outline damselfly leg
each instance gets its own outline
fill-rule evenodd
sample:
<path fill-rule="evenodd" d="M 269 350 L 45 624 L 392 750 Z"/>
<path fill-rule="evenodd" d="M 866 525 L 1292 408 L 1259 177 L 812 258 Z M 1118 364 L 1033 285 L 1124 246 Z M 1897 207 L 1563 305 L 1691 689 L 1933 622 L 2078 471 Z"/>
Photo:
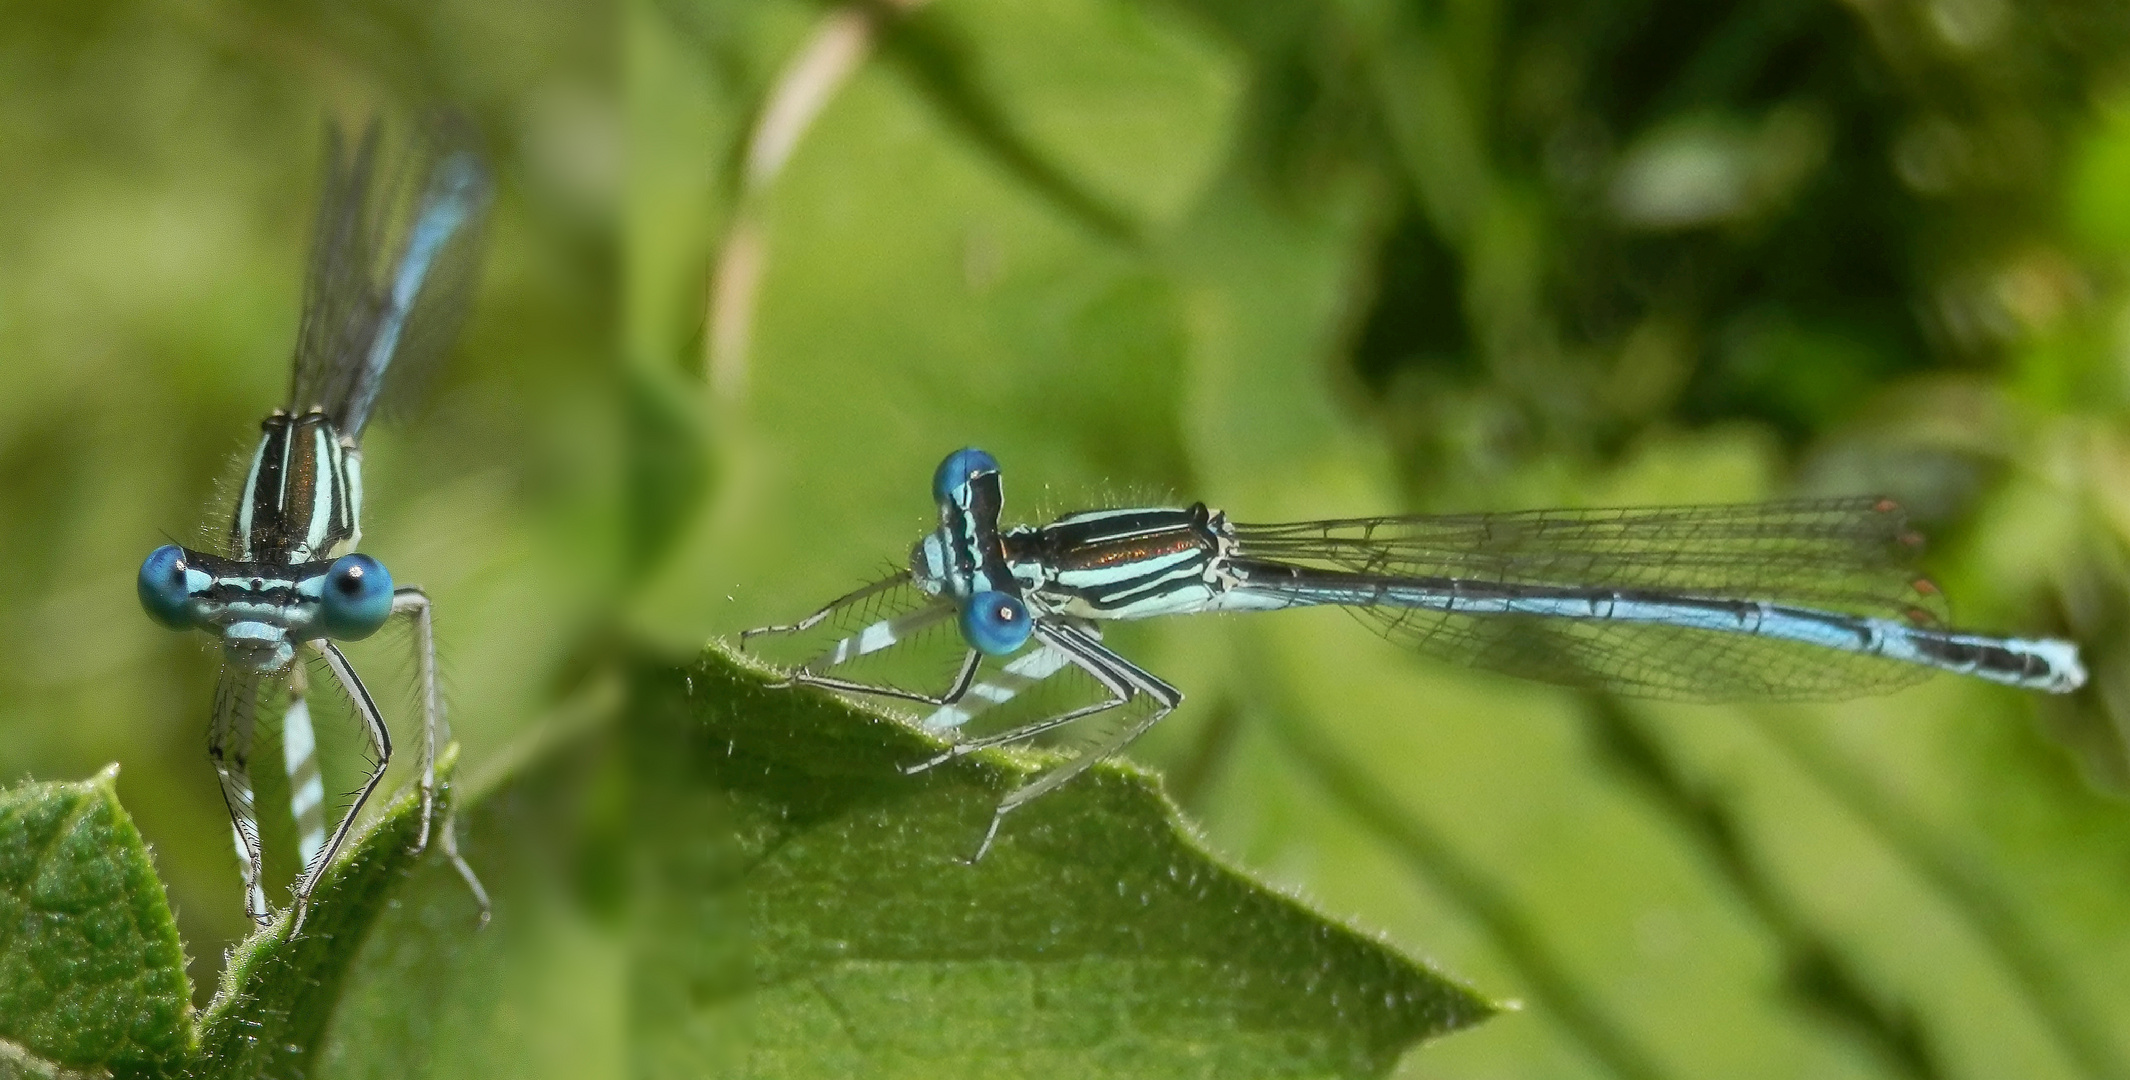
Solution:
<path fill-rule="evenodd" d="M 838 692 L 934 705 L 917 723 L 927 732 L 953 741 L 942 753 L 904 768 L 906 774 L 920 773 L 979 750 L 1033 741 L 1098 718 L 1109 721 L 1090 737 L 1063 747 L 1067 759 L 1002 798 L 973 858 L 986 854 L 1006 813 L 1057 787 L 1139 736 L 1182 701 L 1180 691 L 1101 644 L 1100 627 L 1083 620 L 1064 619 L 1035 625 L 1033 647 L 1005 662 L 989 661 L 980 650 L 961 648 L 963 658 L 947 694 L 918 694 L 893 683 L 839 678 L 828 673 L 841 665 L 914 643 L 910 627 L 936 628 L 954 613 L 952 607 L 909 597 L 891 600 L 893 587 L 909 583 L 890 580 L 857 591 L 796 624 L 746 631 L 743 641 L 843 624 L 852 627 L 799 667 L 785 685 L 810 685 Z"/>
<path fill-rule="evenodd" d="M 317 856 L 306 865 L 294 889 L 295 901 L 294 927 L 299 929 L 307 911 L 310 895 L 324 869 L 339 850 L 374 790 L 383 777 L 391 759 L 392 747 L 389 731 L 368 691 L 338 647 L 329 641 L 318 641 L 318 645 L 331 671 L 347 694 L 357 714 L 373 755 L 373 767 L 353 796 L 352 801 Z"/>
<path fill-rule="evenodd" d="M 420 829 L 412 849 L 416 854 L 426 850 L 430 835 L 436 787 L 436 763 L 440 745 L 449 742 L 449 728 L 438 686 L 437 661 L 431 602 L 423 589 L 409 586 L 394 591 L 393 614 L 410 620 L 421 694 L 424 723 L 420 782 Z M 491 918 L 491 904 L 487 891 L 458 849 L 456 810 L 455 804 L 440 823 L 442 853 L 464 882 L 477 903 L 479 925 L 485 926 Z"/>
<path fill-rule="evenodd" d="M 1101 644 L 1095 628 L 1064 623 L 1036 626 L 1034 635 L 1042 644 L 1016 661 L 1040 657 L 1016 673 L 1012 662 L 1000 670 L 1013 673 L 1013 679 L 989 678 L 971 695 L 973 707 L 954 717 L 955 727 L 927 729 L 957 732 L 957 742 L 945 753 L 907 772 L 918 772 L 981 749 L 1028 742 L 1098 717 L 1113 721 L 1104 733 L 1069 750 L 1067 758 L 1001 798 L 970 862 L 980 860 L 990 848 L 1007 813 L 1057 788 L 1138 738 L 1180 704 L 1184 697 L 1179 690 Z M 1101 689 L 1101 699 L 975 737 L 959 737 L 959 730 L 988 711 L 1004 707 L 1053 676 L 1076 668 Z"/>
<path fill-rule="evenodd" d="M 436 783 L 435 764 L 440 735 L 445 729 L 442 701 L 438 693 L 434 634 L 431 603 L 426 593 L 417 587 L 402 587 L 394 592 L 392 616 L 409 620 L 413 631 L 413 645 L 420 684 L 424 724 L 419 789 L 421 802 L 419 833 L 412 850 L 420 852 L 426 849 L 430 832 Z"/>
<path fill-rule="evenodd" d="M 741 632 L 742 647 L 765 637 L 793 637 L 819 631 L 836 635 L 830 643 L 805 658 L 780 686 L 809 685 L 835 691 L 863 694 L 944 706 L 961 700 L 973 681 L 982 655 L 974 649 L 959 648 L 960 658 L 941 691 L 921 689 L 913 672 L 882 674 L 876 682 L 830 675 L 829 671 L 873 657 L 892 648 L 928 638 L 937 640 L 956 612 L 952 604 L 921 594 L 904 575 L 876 581 L 841 597 L 796 623 L 755 628 Z"/>
<path fill-rule="evenodd" d="M 244 889 L 246 915 L 263 924 L 271 917 L 261 882 L 263 859 L 250 766 L 260 674 L 226 667 L 218 680 L 209 743 L 209 755 L 217 773 L 231 821 Z"/>

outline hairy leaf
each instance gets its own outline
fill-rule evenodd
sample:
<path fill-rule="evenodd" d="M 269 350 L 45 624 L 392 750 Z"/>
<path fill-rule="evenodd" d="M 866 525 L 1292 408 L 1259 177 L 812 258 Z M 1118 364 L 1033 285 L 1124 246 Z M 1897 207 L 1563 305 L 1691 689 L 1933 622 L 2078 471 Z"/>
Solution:
<path fill-rule="evenodd" d="M 141 837 L 117 800 L 115 764 L 87 781 L 25 784 L 0 794 L 0 1076 L 60 1076 L 102 1071 L 117 1076 L 158 1075 L 185 1059 L 193 1031 L 183 953 L 169 908 Z"/>
<path fill-rule="evenodd" d="M 314 891 L 309 912 L 299 932 L 290 936 L 291 916 L 288 910 L 237 949 L 224 970 L 221 987 L 201 1021 L 201 1059 L 193 1075 L 204 1077 L 243 1077 L 304 1072 L 316 1053 L 320 1038 L 340 999 L 350 965 L 382 912 L 396 902 L 394 892 L 422 859 L 438 859 L 435 850 L 419 855 L 411 849 L 420 829 L 419 794 L 410 788 L 332 864 Z M 477 910 L 461 884 L 462 921 L 452 929 L 461 934 L 475 933 Z M 449 784 L 439 789 L 435 819 L 440 828 L 452 804 Z M 440 780 L 447 780 L 456 754 L 448 750 L 438 763 Z"/>
<path fill-rule="evenodd" d="M 909 777 L 899 767 L 930 758 L 937 745 L 909 727 L 810 690 L 779 689 L 714 649 L 689 670 L 639 669 L 629 739 L 646 828 L 662 829 L 665 876 L 727 899 L 691 909 L 705 917 L 739 918 L 745 927 L 746 1008 L 735 1021 L 719 988 L 732 986 L 731 955 L 706 950 L 697 969 L 670 963 L 674 993 L 693 987 L 698 1011 L 643 1039 L 681 1039 L 695 1021 L 741 1025 L 747 1075 L 1256 1076 L 1381 1074 L 1413 1043 L 1482 1020 L 1493 1008 L 1464 988 L 1216 863 L 1186 833 L 1152 779 L 1125 766 L 1105 766 L 1012 814 L 984 859 L 968 863 L 1000 797 L 1034 767 L 1022 758 L 987 754 Z M 711 928 L 672 923 L 666 941 Z M 703 788 L 725 793 L 716 803 L 691 795 Z"/>

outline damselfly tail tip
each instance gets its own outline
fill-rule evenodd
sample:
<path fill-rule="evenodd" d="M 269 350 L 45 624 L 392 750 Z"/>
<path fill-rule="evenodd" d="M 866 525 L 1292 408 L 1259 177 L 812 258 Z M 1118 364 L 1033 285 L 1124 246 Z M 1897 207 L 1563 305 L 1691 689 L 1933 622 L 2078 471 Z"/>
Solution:
<path fill-rule="evenodd" d="M 2082 663 L 2075 643 L 2052 639 L 2044 639 L 2032 642 L 2033 652 L 2047 663 L 2049 672 L 2040 688 L 2053 693 L 2069 693 L 2080 689 L 2087 680 L 2087 673 Z"/>
<path fill-rule="evenodd" d="M 1955 646 L 1965 644 L 1958 664 L 1943 665 L 1952 670 L 2022 689 L 2061 694 L 2073 693 L 2085 684 L 2087 676 L 2075 643 L 2058 639 L 1986 638 L 1969 635 L 1966 642 L 1954 641 Z"/>

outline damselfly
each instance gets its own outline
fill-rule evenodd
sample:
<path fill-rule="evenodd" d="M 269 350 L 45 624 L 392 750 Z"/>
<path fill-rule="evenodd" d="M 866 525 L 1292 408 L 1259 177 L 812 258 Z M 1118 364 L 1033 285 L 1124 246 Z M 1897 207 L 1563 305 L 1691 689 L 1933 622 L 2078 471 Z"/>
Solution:
<path fill-rule="evenodd" d="M 360 439 L 392 369 L 404 370 L 442 355 L 457 330 L 478 271 L 481 227 L 490 198 L 489 177 L 452 122 L 440 122 L 432 145 L 399 170 L 382 167 L 377 124 L 351 150 L 335 128 L 328 129 L 325 186 L 318 207 L 291 383 L 285 407 L 267 417 L 229 526 L 226 555 L 166 544 L 146 557 L 137 580 L 140 600 L 152 619 L 175 630 L 198 629 L 221 639 L 223 666 L 215 696 L 209 753 L 220 778 L 244 878 L 246 913 L 263 925 L 272 917 L 261 882 L 262 850 L 249 769 L 255 712 L 274 682 L 287 681 L 283 742 L 303 869 L 293 882 L 293 930 L 300 927 L 313 889 L 344 841 L 393 756 L 383 715 L 335 642 L 367 638 L 395 615 L 410 622 L 424 723 L 420 767 L 420 851 L 429 839 L 438 740 L 448 738 L 438 692 L 430 601 L 419 587 L 396 587 L 382 563 L 354 550 L 360 542 L 363 492 Z M 373 768 L 330 834 L 307 696 L 306 661 L 315 653 L 345 691 L 374 754 Z M 473 891 L 485 921 L 489 902 L 458 850 L 449 819 L 441 830 L 443 850 Z"/>
<path fill-rule="evenodd" d="M 977 852 L 988 850 L 1004 814 L 1051 790 L 1132 741 L 1182 702 L 1181 691 L 1102 644 L 1103 622 L 1207 612 L 1341 605 L 1388 639 L 1432 656 L 1555 684 L 1643 697 L 1704 701 L 1834 699 L 1891 691 L 1945 670 L 2029 689 L 2069 693 L 2085 681 L 2075 645 L 2059 640 L 1998 637 L 1948 629 L 1945 598 L 1910 566 L 1921 542 L 1891 500 L 1854 498 L 1730 505 L 1368 518 L 1271 525 L 1242 524 L 1204 505 L 1073 512 L 1045 526 L 1000 527 L 1003 492 L 996 459 L 968 448 L 947 456 L 932 479 L 941 524 L 914 545 L 907 568 L 840 598 L 796 624 L 749 629 L 741 638 L 826 632 L 828 647 L 800 663 L 789 682 L 918 702 L 930 708 L 923 727 L 956 740 L 946 753 L 912 768 L 916 772 L 979 748 L 1020 742 L 1100 716 L 1114 720 L 1074 755 L 1004 797 Z M 837 672 L 956 626 L 955 662 L 927 689 L 919 672 L 867 682 Z M 973 723 L 1071 675 L 1086 691 L 972 736 Z"/>

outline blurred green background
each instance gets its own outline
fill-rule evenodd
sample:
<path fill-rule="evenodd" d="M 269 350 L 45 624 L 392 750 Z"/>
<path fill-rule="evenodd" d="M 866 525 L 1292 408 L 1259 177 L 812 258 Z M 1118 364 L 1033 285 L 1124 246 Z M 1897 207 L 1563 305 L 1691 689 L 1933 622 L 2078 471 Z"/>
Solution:
<path fill-rule="evenodd" d="M 283 391 L 325 116 L 403 118 L 441 98 L 473 112 L 500 176 L 488 271 L 465 337 L 414 410 L 368 436 L 366 549 L 434 595 L 452 718 L 474 773 L 545 713 L 608 626 L 675 650 L 806 611 L 900 559 L 928 521 L 927 476 L 946 450 L 982 444 L 1004 462 L 1010 510 L 1024 521 L 1118 500 L 1205 500 L 1245 520 L 1877 492 L 1905 500 L 1934 540 L 1926 561 L 1966 626 L 2079 639 L 2095 684 L 2064 701 L 1944 677 L 1902 695 L 1823 707 L 1687 707 L 1599 701 L 1411 658 L 1334 612 L 1123 627 L 1115 642 L 1191 698 L 1137 748 L 1214 846 L 1261 876 L 1524 1008 L 1410 1055 L 1406 1076 L 2130 1076 L 2130 561 L 2130 14 L 2092 0 L 1579 4 L 982 0 L 844 7 L 787 0 L 639 0 L 624 5 L 15 4 L 0 29 L 0 645 L 0 776 L 82 777 L 117 759 L 122 797 L 158 853 L 203 991 L 244 924 L 223 808 L 203 748 L 214 655 L 140 616 L 129 581 L 145 552 L 227 513 L 216 488 Z M 404 703 L 404 642 L 386 637 L 354 657 Z M 352 786 L 354 734 L 322 732 L 339 789 Z"/>

